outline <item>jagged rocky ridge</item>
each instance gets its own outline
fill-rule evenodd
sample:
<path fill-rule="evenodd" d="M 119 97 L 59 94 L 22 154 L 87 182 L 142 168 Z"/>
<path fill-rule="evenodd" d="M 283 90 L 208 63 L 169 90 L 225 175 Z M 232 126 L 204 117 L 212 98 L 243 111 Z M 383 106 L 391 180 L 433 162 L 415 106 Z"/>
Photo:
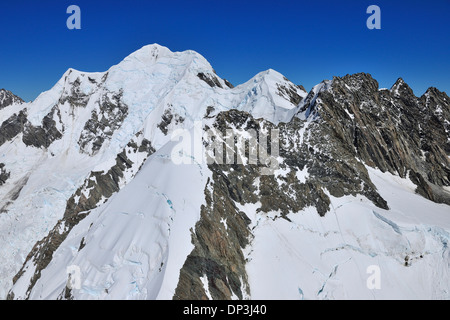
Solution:
<path fill-rule="evenodd" d="M 280 154 L 282 162 L 274 175 L 261 176 L 257 166 L 247 165 L 210 165 L 214 183 L 214 196 L 220 196 L 229 202 L 218 201 L 205 191 L 207 202 L 213 209 L 202 208 L 202 217 L 196 226 L 197 232 L 193 238 L 196 248 L 189 256 L 181 272 L 179 287 L 175 299 L 206 298 L 203 291 L 192 292 L 191 287 L 198 288 L 201 275 L 207 273 L 211 297 L 215 299 L 230 299 L 233 291 L 241 298 L 250 292 L 241 292 L 238 275 L 246 272 L 230 272 L 230 270 L 245 270 L 245 260 L 238 248 L 231 255 L 228 251 L 237 246 L 242 250 L 248 245 L 248 239 L 251 235 L 249 218 L 232 203 L 260 203 L 259 212 L 279 211 L 286 220 L 289 212 L 299 212 L 309 206 L 315 207 L 320 215 L 324 215 L 331 210 L 329 194 L 337 198 L 347 195 L 364 195 L 380 208 L 389 209 L 388 204 L 379 194 L 371 180 L 364 164 L 404 177 L 408 177 L 417 185 L 416 192 L 433 201 L 450 204 L 449 193 L 438 187 L 449 186 L 449 167 L 448 156 L 443 148 L 448 140 L 443 119 L 439 123 L 436 118 L 442 113 L 422 104 L 423 98 L 417 99 L 410 88 L 400 78 L 390 90 L 378 90 L 378 84 L 369 74 L 355 74 L 341 78 L 335 77 L 332 82 L 322 84 L 318 93 L 311 91 L 296 116 L 289 123 L 281 123 L 277 126 L 263 120 L 256 120 L 248 113 L 232 110 L 218 114 L 214 125 L 222 132 L 230 128 L 247 130 L 256 128 L 259 133 L 264 126 L 268 130 L 278 129 L 282 132 Z M 231 229 L 243 238 L 236 239 L 222 228 L 220 222 L 224 219 L 233 220 Z M 433 90 L 448 111 L 448 96 L 431 87 L 424 96 Z M 303 171 L 308 171 L 307 178 L 300 182 L 296 174 Z M 215 214 L 203 214 L 203 210 L 215 210 Z M 403 96 L 397 94 L 398 90 L 403 90 Z M 248 285 L 244 276 L 241 281 Z M 311 116 L 314 120 L 308 121 Z"/>
<path fill-rule="evenodd" d="M 9 106 L 13 104 L 20 104 L 24 103 L 24 100 L 21 98 L 13 94 L 11 91 L 3 89 L 0 89 L 0 109 L 2 109 Z"/>
<path fill-rule="evenodd" d="M 1 125 L 1 145 L 30 148 L 44 160 L 31 166 L 46 166 L 46 162 L 68 153 L 92 164 L 72 175 L 78 177 L 61 197 L 48 230 L 44 228 L 25 241 L 20 250 L 22 257 L 14 255 L 16 262 L 2 272 L 3 277 L 12 276 L 12 288 L 8 287 L 8 298 L 110 298 L 244 299 L 252 297 L 252 283 L 248 273 L 250 258 L 247 252 L 258 238 L 254 215 L 272 216 L 274 223 L 280 219 L 293 223 L 292 216 L 314 207 L 319 216 L 325 217 L 336 210 L 332 199 L 363 196 L 377 208 L 389 211 L 390 205 L 372 181 L 368 168 L 391 173 L 414 182 L 416 193 L 432 201 L 449 204 L 449 162 L 449 97 L 433 87 L 418 99 L 400 78 L 390 90 L 380 90 L 376 81 L 370 75 L 362 73 L 324 81 L 308 93 L 271 69 L 260 74 L 245 84 L 235 87 L 218 77 L 202 56 L 192 52 L 172 53 L 165 48 L 154 45 L 145 47 L 105 73 L 89 74 L 69 70 L 57 86 L 58 94 L 49 91 L 51 103 L 36 102 L 6 113 L 10 116 Z M 180 128 L 190 129 L 200 119 L 203 131 L 214 127 L 217 131 L 251 129 L 259 133 L 278 129 L 280 133 L 279 166 L 273 175 L 261 175 L 262 163 L 251 165 L 194 163 L 200 182 L 182 183 L 168 173 L 175 168 L 168 164 L 171 133 Z M 149 243 L 135 247 L 135 240 L 120 249 L 96 243 L 107 236 L 100 227 L 121 203 L 121 194 L 130 207 L 143 203 L 134 209 L 142 216 L 152 215 L 167 224 L 169 233 L 159 229 L 158 250 Z M 68 260 L 75 259 L 89 265 L 83 252 L 97 252 L 105 261 L 98 271 L 89 266 L 92 277 L 81 292 L 75 293 L 66 286 L 67 276 L 65 269 Z M 175 267 L 168 249 L 174 250 L 172 238 L 182 214 L 191 216 L 189 232 L 191 246 L 181 250 L 186 258 Z M 18 190 L 3 190 L 2 211 L 14 218 L 23 187 L 27 186 L 31 176 L 27 173 L 20 177 L 24 185 Z M 142 277 L 133 278 L 133 288 L 115 286 L 116 274 L 132 267 L 132 275 L 142 272 L 143 264 L 151 266 Z M 131 190 L 142 180 L 148 181 L 152 196 L 140 196 Z M 123 82 L 123 69 L 135 71 L 136 77 Z M 165 187 L 156 174 L 166 174 L 173 186 Z M 197 202 L 177 193 L 190 193 L 183 186 L 203 200 Z M 10 177 L 7 162 L 1 167 L 2 177 Z M 31 114 L 34 108 L 47 106 L 42 112 Z M 159 201 L 167 202 L 169 208 L 160 209 Z M 175 197 L 182 197 L 184 205 L 174 202 Z M 187 91 L 197 93 L 193 98 L 186 98 Z M 116 243 L 127 236 L 115 234 Z M 149 80 L 145 89 L 137 84 Z M 140 258 L 142 254 L 151 258 L 146 262 Z M 147 221 L 149 230 L 157 223 Z M 137 255 L 137 261 L 124 258 Z M 68 168 L 62 166 L 61 177 Z M 76 119 L 77 128 L 70 123 Z"/>
<path fill-rule="evenodd" d="M 430 200 L 450 204 L 450 197 L 438 187 L 448 186 L 450 176 L 448 154 L 448 96 L 432 87 L 420 98 L 416 98 L 409 86 L 400 77 L 390 90 L 379 90 L 377 81 L 367 74 L 361 73 L 340 78 L 335 77 L 330 85 L 321 87 L 314 101 L 307 100 L 300 111 L 320 118 L 319 122 L 326 123 L 321 129 L 324 134 L 319 136 L 335 139 L 340 142 L 339 155 L 343 149 L 349 152 L 351 157 L 361 160 L 368 165 L 403 177 L 409 176 L 417 186 L 417 192 Z"/>

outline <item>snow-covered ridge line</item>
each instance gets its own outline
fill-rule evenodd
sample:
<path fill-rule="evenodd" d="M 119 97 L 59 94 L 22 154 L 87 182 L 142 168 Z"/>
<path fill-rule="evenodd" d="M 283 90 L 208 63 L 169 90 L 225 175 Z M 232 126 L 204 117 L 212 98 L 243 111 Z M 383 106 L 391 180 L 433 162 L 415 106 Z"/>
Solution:
<path fill-rule="evenodd" d="M 24 111 L 25 123 L 15 123 L 19 132 L 37 127 L 54 132 L 55 140 L 47 147 L 29 146 L 23 143 L 23 132 L 0 146 L 0 162 L 8 178 L 0 189 L 0 209 L 5 210 L 0 216 L 0 232 L 10 235 L 0 239 L 1 254 L 3 261 L 0 265 L 0 296 L 4 297 L 11 286 L 13 276 L 17 273 L 34 244 L 45 237 L 62 217 L 68 200 L 93 172 L 103 167 L 106 173 L 114 164 L 117 156 L 137 134 L 158 151 L 170 142 L 170 134 L 177 128 L 191 129 L 195 121 L 202 120 L 208 107 L 212 107 L 218 112 L 239 107 L 260 117 L 266 117 L 273 121 L 286 120 L 285 111 L 295 107 L 286 95 L 279 95 L 278 83 L 287 88 L 294 87 L 280 74 L 272 70 L 258 75 L 245 84 L 232 88 L 216 74 L 207 60 L 195 51 L 172 52 L 167 48 L 154 44 L 141 48 L 104 72 L 85 72 L 69 68 L 51 89 L 42 93 L 31 103 L 12 105 L 0 110 L 0 117 L 5 120 Z M 135 164 L 140 164 L 142 160 L 132 153 L 127 156 Z M 295 87 L 295 92 L 301 96 L 307 94 Z M 168 123 L 162 122 L 163 115 L 167 115 Z M 263 95 L 272 99 L 260 99 Z M 26 181 L 23 187 L 20 181 Z"/>
<path fill-rule="evenodd" d="M 0 190 L 0 229 L 0 295 L 12 298 L 169 299 L 176 297 L 203 297 L 258 298 L 269 292 L 280 298 L 336 298 L 360 294 L 365 297 L 389 297 L 390 292 L 403 294 L 406 287 L 378 294 L 365 291 L 364 271 L 367 264 L 379 262 L 391 277 L 401 271 L 405 283 L 421 272 L 435 284 L 446 272 L 445 242 L 448 237 L 448 222 L 443 213 L 449 207 L 424 199 L 434 197 L 427 181 L 446 185 L 442 147 L 433 145 L 449 130 L 440 130 L 440 123 L 448 118 L 446 98 L 440 92 L 429 91 L 425 103 L 437 117 L 420 117 L 421 108 L 405 108 L 403 101 L 419 103 L 403 83 L 399 91 L 378 90 L 376 81 L 365 73 L 326 80 L 314 87 L 309 94 L 272 69 L 261 72 L 247 82 L 233 87 L 217 75 L 204 57 L 193 51 L 174 52 L 156 44 L 143 47 L 104 72 L 89 73 L 68 69 L 54 87 L 30 103 L 0 109 L 0 116 L 7 115 L 14 134 L 0 146 L 0 179 L 7 177 Z M 202 122 L 201 131 L 216 124 L 218 118 L 222 129 L 266 122 L 264 128 L 285 128 L 281 135 L 288 143 L 279 158 L 280 166 L 273 177 L 260 177 L 252 169 L 213 167 L 198 162 L 179 167 L 171 161 L 172 133 L 179 129 L 187 130 L 194 137 L 195 123 Z M 448 284 L 444 282 L 432 288 L 416 285 L 410 296 L 446 296 Z M 67 266 L 79 266 L 82 276 L 81 288 L 71 291 L 67 286 Z M 429 121 L 434 124 L 416 128 L 414 122 Z M 427 264 L 437 265 L 440 269 L 433 274 Z M 434 210 L 429 215 L 420 214 L 428 206 Z M 241 253 L 250 238 L 253 242 Z M 244 195 L 252 200 L 244 205 Z M 419 240 L 427 239 L 425 248 Z"/>

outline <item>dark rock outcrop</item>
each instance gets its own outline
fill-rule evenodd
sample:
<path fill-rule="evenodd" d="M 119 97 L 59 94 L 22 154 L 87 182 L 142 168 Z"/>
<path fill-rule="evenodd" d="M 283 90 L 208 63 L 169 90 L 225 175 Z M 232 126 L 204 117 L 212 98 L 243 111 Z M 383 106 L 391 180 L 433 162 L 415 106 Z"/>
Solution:
<path fill-rule="evenodd" d="M 59 102 L 61 105 L 67 102 L 73 107 L 71 108 L 79 107 L 84 108 L 87 104 L 89 100 L 90 95 L 83 93 L 80 87 L 81 81 L 78 77 L 74 82 L 69 82 L 66 86 L 71 89 L 67 92 L 66 92 L 60 97 Z M 69 77 L 73 70 L 70 70 L 66 76 L 65 81 L 68 81 Z M 105 77 L 106 79 L 107 74 L 106 72 Z"/>
<path fill-rule="evenodd" d="M 195 232 L 191 230 L 192 243 L 195 247 L 186 260 L 180 272 L 179 282 L 175 292 L 174 299 L 179 300 L 189 299 L 204 300 L 208 299 L 202 283 L 201 278 L 206 277 L 210 294 L 213 299 L 229 300 L 234 294 L 240 299 L 249 294 L 247 278 L 245 270 L 245 260 L 242 250 L 248 244 L 248 240 L 251 234 L 248 225 L 250 221 L 246 215 L 238 210 L 229 193 L 228 182 L 219 168 L 213 166 L 213 182 L 209 181 L 205 191 L 207 205 L 201 207 L 201 217 L 195 228 Z M 212 194 L 208 189 L 209 183 L 213 190 Z"/>
<path fill-rule="evenodd" d="M 122 92 L 118 94 L 104 94 L 98 103 L 99 111 L 93 110 L 91 118 L 86 122 L 83 130 L 81 133 L 78 143 L 80 146 L 81 151 L 94 156 L 100 149 L 105 141 L 110 139 L 113 134 L 121 125 L 128 114 L 128 106 L 122 102 Z"/>
<path fill-rule="evenodd" d="M 234 295 L 241 299 L 250 294 L 245 267 L 245 258 L 242 250 L 252 241 L 251 221 L 244 212 L 239 210 L 237 204 L 243 205 L 260 203 L 256 213 L 279 212 L 281 218 L 289 220 L 287 214 L 298 212 L 309 206 L 314 206 L 320 215 L 324 215 L 331 210 L 329 194 L 338 197 L 349 195 L 363 194 L 381 208 L 388 208 L 386 201 L 380 196 L 372 183 L 364 166 L 345 151 L 338 157 L 343 147 L 336 138 L 335 145 L 330 145 L 330 140 L 325 141 L 314 139 L 321 127 L 317 124 L 311 124 L 296 118 L 288 123 L 281 123 L 277 126 L 263 119 L 255 119 L 248 113 L 235 110 L 218 113 L 214 125 L 215 129 L 224 134 L 227 129 L 233 130 L 237 137 L 241 129 L 243 133 L 255 129 L 259 149 L 267 141 L 261 138 L 261 133 L 278 130 L 282 133 L 279 153 L 283 161 L 272 175 L 261 175 L 261 168 L 267 166 L 259 158 L 257 163 L 244 165 L 235 162 L 226 165 L 226 151 L 222 163 L 213 163 L 208 166 L 213 174 L 205 189 L 206 206 L 202 206 L 200 219 L 192 232 L 192 242 L 195 248 L 189 255 L 180 273 L 180 277 L 174 299 L 208 299 L 201 278 L 207 276 L 208 290 L 212 299 L 230 299 Z M 304 170 L 308 173 L 306 179 L 299 179 L 297 173 Z M 224 150 L 234 150 L 236 146 L 224 144 Z M 268 139 L 266 149 L 271 154 L 272 143 Z M 245 144 L 245 156 L 249 157 L 249 144 Z M 212 141 L 204 141 L 208 145 Z M 315 149 L 311 147 L 314 143 Z"/>
<path fill-rule="evenodd" d="M 3 185 L 10 176 L 10 172 L 7 172 L 5 168 L 5 164 L 4 163 L 0 163 L 0 186 Z"/>
<path fill-rule="evenodd" d="M 205 81 L 208 85 L 212 87 L 216 87 L 223 88 L 220 82 L 216 76 L 211 74 L 206 74 L 201 72 L 196 75 L 202 80 Z M 228 84 L 227 85 L 228 87 Z"/>
<path fill-rule="evenodd" d="M 46 148 L 56 140 L 61 138 L 62 134 L 56 127 L 55 116 L 60 121 L 59 109 L 56 106 L 43 118 L 41 126 L 34 126 L 27 120 L 27 110 L 25 109 L 21 110 L 18 114 L 14 114 L 2 123 L 0 127 L 0 145 L 16 137 L 19 133 L 23 133 L 22 140 L 26 146 L 33 146 L 37 148 Z"/>
<path fill-rule="evenodd" d="M 23 131 L 24 127 L 27 122 L 27 118 L 26 109 L 19 111 L 19 114 L 14 114 L 11 116 L 0 125 L 0 146 L 13 138 Z"/>
<path fill-rule="evenodd" d="M 303 98 L 297 93 L 297 89 L 299 89 L 305 92 L 307 91 L 302 87 L 304 86 L 296 86 L 292 84 L 291 83 L 288 79 L 284 77 L 285 81 L 291 85 L 281 85 L 277 83 L 277 94 L 284 98 L 292 103 L 292 104 L 297 105 L 301 102 Z"/>
<path fill-rule="evenodd" d="M 179 115 L 178 114 L 173 112 L 172 107 L 170 104 L 167 109 L 164 112 L 161 118 L 161 121 L 157 126 L 166 136 L 168 132 L 168 127 L 173 121 L 175 125 L 177 125 L 184 122 L 184 118 Z"/>
<path fill-rule="evenodd" d="M 234 88 L 233 84 L 228 81 L 229 80 L 223 79 L 226 85 L 230 88 Z"/>
<path fill-rule="evenodd" d="M 321 137 L 331 137 L 342 147 L 335 150 L 345 150 L 348 155 L 384 172 L 388 171 L 403 178 L 408 177 L 408 172 L 413 172 L 414 182 L 418 184 L 418 192 L 429 199 L 450 204 L 450 198 L 445 196 L 433 197 L 433 185 L 440 187 L 450 185 L 450 164 L 448 158 L 449 124 L 448 117 L 450 105 L 447 95 L 431 87 L 419 100 L 410 88 L 400 77 L 390 90 L 379 90 L 377 81 L 368 74 L 360 73 L 339 78 L 335 77 L 325 90 L 319 91 L 317 95 L 310 93 L 307 99 L 310 104 L 305 104 L 302 110 L 306 115 L 315 117 L 317 123 L 321 124 Z M 340 157 L 342 152 L 335 155 Z"/>
<path fill-rule="evenodd" d="M 10 91 L 4 89 L 0 89 L 0 110 L 11 105 L 16 104 L 20 104 L 25 102 L 19 97 L 15 95 Z"/>
<path fill-rule="evenodd" d="M 42 125 L 37 127 L 33 126 L 29 123 L 25 124 L 22 141 L 28 146 L 33 146 L 37 148 L 48 148 L 54 141 L 59 139 L 62 137 L 62 133 L 56 128 L 56 122 L 54 118 L 56 117 L 61 124 L 61 118 L 59 110 L 56 106 L 42 119 Z"/>
<path fill-rule="evenodd" d="M 289 122 L 276 125 L 261 119 L 254 119 L 250 114 L 235 110 L 220 113 L 211 117 L 212 109 L 206 113 L 205 118 L 215 118 L 214 129 L 224 137 L 226 130 L 233 130 L 235 135 L 252 130 L 256 132 L 258 148 L 265 147 L 270 155 L 272 146 L 269 139 L 266 146 L 262 146 L 261 133 L 279 129 L 280 134 L 279 155 L 281 161 L 272 175 L 262 175 L 260 169 L 266 165 L 258 159 L 258 163 L 243 165 L 233 162 L 226 165 L 227 151 L 236 149 L 224 139 L 222 160 L 208 165 L 213 174 L 205 189 L 206 206 L 202 206 L 200 219 L 192 232 L 193 249 L 180 272 L 180 277 L 173 299 L 230 299 L 233 295 L 241 299 L 249 294 L 243 250 L 252 240 L 251 220 L 238 209 L 238 205 L 259 204 L 256 210 L 259 215 L 278 211 L 279 217 L 289 220 L 288 214 L 294 214 L 310 206 L 315 207 L 320 215 L 324 215 L 332 209 L 330 196 L 363 195 L 380 208 L 389 209 L 389 205 L 380 195 L 370 178 L 366 166 L 374 167 L 411 180 L 417 187 L 416 192 L 427 199 L 450 204 L 449 195 L 441 186 L 449 186 L 448 138 L 449 100 L 446 94 L 431 87 L 419 100 L 402 78 L 398 80 L 390 90 L 379 90 L 377 81 L 367 74 L 361 73 L 324 82 L 306 97 L 299 112 L 306 120 L 295 117 Z M 280 93 L 288 95 L 295 91 L 279 86 Z M 244 146 L 246 158 L 250 156 L 250 143 Z M 292 95 L 293 103 L 300 102 Z M 207 146 L 214 141 L 203 141 Z"/>

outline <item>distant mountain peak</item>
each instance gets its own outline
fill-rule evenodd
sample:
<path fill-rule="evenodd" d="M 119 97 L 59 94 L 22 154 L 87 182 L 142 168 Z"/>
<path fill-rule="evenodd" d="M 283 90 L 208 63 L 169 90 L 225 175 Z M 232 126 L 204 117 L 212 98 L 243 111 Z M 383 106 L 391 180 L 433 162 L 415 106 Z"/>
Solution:
<path fill-rule="evenodd" d="M 11 92 L 12 91 L 7 90 L 2 88 L 1 90 L 0 88 L 0 109 L 2 109 L 9 106 L 13 104 L 19 104 L 24 103 L 24 100 Z"/>
<path fill-rule="evenodd" d="M 338 85 L 342 84 L 348 89 L 354 91 L 365 90 L 363 91 L 369 90 L 370 92 L 374 92 L 378 90 L 378 82 L 373 78 L 371 74 L 362 72 L 358 73 L 348 74 L 342 77 L 333 77 L 333 86 L 337 87 Z"/>
<path fill-rule="evenodd" d="M 442 91 L 441 91 L 435 87 L 432 86 L 428 88 L 425 93 L 427 95 L 431 94 L 434 95 L 443 96 L 444 99 L 448 101 L 449 101 L 449 98 L 446 92 Z"/>
<path fill-rule="evenodd" d="M 404 97 L 414 95 L 413 91 L 409 86 L 403 79 L 404 78 L 399 77 L 391 88 L 390 90 L 394 95 L 396 97 L 402 96 Z"/>

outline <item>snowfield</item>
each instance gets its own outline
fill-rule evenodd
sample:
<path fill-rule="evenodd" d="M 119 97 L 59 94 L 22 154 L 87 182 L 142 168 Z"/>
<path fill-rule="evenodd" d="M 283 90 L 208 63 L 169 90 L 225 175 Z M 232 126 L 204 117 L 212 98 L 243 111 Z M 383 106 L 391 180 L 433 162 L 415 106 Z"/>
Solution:
<path fill-rule="evenodd" d="M 186 129 L 198 145 L 202 145 L 201 135 L 194 134 L 198 121 L 211 125 L 204 117 L 209 109 L 211 118 L 222 111 L 237 109 L 274 123 L 289 122 L 295 114 L 304 121 L 312 110 L 304 105 L 307 93 L 273 70 L 263 71 L 247 82 L 232 88 L 216 74 L 206 59 L 194 51 L 174 52 L 156 44 L 143 47 L 105 72 L 87 73 L 69 69 L 51 90 L 43 93 L 33 102 L 13 105 L 0 110 L 0 123 L 25 109 L 30 125 L 41 126 L 44 118 L 57 106 L 59 113 L 54 113 L 55 126 L 63 135 L 47 148 L 28 147 L 22 140 L 22 133 L 0 146 L 0 160 L 11 175 L 0 188 L 0 298 L 4 299 L 11 291 L 16 299 L 58 299 L 67 285 L 70 271 L 76 270 L 79 284 L 70 291 L 74 299 L 172 299 L 179 280 L 180 270 L 193 247 L 191 236 L 200 217 L 200 207 L 205 204 L 205 189 L 213 174 L 205 162 L 192 161 L 177 165 L 170 158 L 178 140 L 171 141 L 171 134 L 178 129 Z M 366 166 L 372 181 L 391 210 L 380 209 L 364 196 L 331 197 L 331 210 L 322 218 L 314 207 L 289 213 L 286 220 L 278 212 L 258 213 L 259 204 L 235 205 L 250 218 L 253 238 L 244 250 L 250 293 L 245 299 L 450 299 L 450 211 L 448 205 L 434 203 L 415 193 L 416 186 L 409 180 Z M 63 217 L 69 199 L 93 172 L 106 172 L 116 164 L 116 157 L 123 149 L 133 163 L 124 173 L 119 183 L 121 188 L 74 227 L 56 250 L 51 260 L 29 293 L 28 289 L 36 267 L 31 259 L 14 285 L 13 278 L 21 268 L 34 245 L 48 234 Z M 111 124 L 98 151 L 94 149 L 94 142 L 80 143 L 80 137 L 99 134 L 86 129 L 86 123 L 95 116 Z M 117 95 L 127 107 L 127 114 L 113 126 L 117 114 L 111 115 L 102 110 L 103 103 Z M 133 153 L 128 142 L 149 140 L 156 151 L 149 156 L 142 152 Z M 331 85 L 330 80 L 313 87 L 313 103 L 318 93 Z M 295 173 L 302 184 L 309 178 L 308 167 Z M 297 105 L 285 93 L 290 90 L 303 100 Z M 378 271 L 379 288 L 370 287 L 374 276 L 373 270 Z M 206 275 L 201 279 L 207 296 L 211 297 Z M 195 149 L 181 156 L 196 160 Z M 164 125 L 164 117 L 178 120 Z M 287 174 L 280 168 L 276 175 Z M 301 140 L 308 124 L 301 131 Z M 227 219 L 222 222 L 227 229 Z"/>
<path fill-rule="evenodd" d="M 67 283 L 67 267 L 72 265 L 80 267 L 82 283 L 80 290 L 73 290 L 77 299 L 170 299 L 174 292 L 179 277 L 173 277 L 181 268 L 187 256 L 193 247 L 190 241 L 190 233 L 199 217 L 196 213 L 203 202 L 203 188 L 208 177 L 195 165 L 174 165 L 168 158 L 173 145 L 168 144 L 151 157 L 134 179 L 104 205 L 95 210 L 74 228 L 70 235 L 57 251 L 51 263 L 43 272 L 40 281 L 46 286 L 36 286 L 31 296 L 32 299 L 56 299 Z M 81 241 L 86 242 L 86 246 L 79 252 Z"/>
<path fill-rule="evenodd" d="M 375 184 L 389 204 L 391 210 L 379 209 L 363 196 L 332 198 L 332 211 L 321 218 L 314 207 L 288 215 L 289 221 L 280 217 L 277 213 L 255 213 L 260 204 L 236 205 L 252 219 L 254 239 L 245 249 L 245 255 L 248 260 L 247 269 L 251 294 L 249 299 L 449 299 L 450 275 L 450 253 L 448 248 L 450 224 L 447 205 L 433 203 L 415 194 L 410 181 L 367 167 Z M 81 287 L 72 291 L 76 299 L 171 299 L 177 284 L 179 270 L 193 247 L 190 240 L 191 229 L 199 218 L 198 209 L 203 203 L 203 191 L 208 175 L 208 168 L 195 165 L 175 165 L 167 158 L 172 146 L 168 144 L 149 159 L 136 177 L 104 205 L 95 210 L 75 228 L 57 251 L 51 263 L 44 271 L 30 298 L 35 299 L 56 299 L 66 285 L 68 266 L 79 266 L 81 273 Z M 370 284 L 373 266 L 379 267 L 379 288 L 372 288 Z M 83 250 L 78 249 L 83 241 L 87 243 Z M 20 292 L 20 283 L 14 287 Z"/>
<path fill-rule="evenodd" d="M 414 194 L 413 184 L 408 180 L 367 167 L 372 179 L 383 197 L 387 200 L 391 210 L 387 211 L 376 207 L 364 197 L 352 197 L 332 198 L 332 211 L 323 217 L 319 216 L 314 208 L 291 214 L 287 217 L 293 222 L 282 219 L 272 220 L 276 213 L 269 215 L 253 215 L 252 221 L 255 226 L 255 239 L 247 249 L 249 281 L 253 299 L 450 299 L 450 252 L 448 248 L 450 233 L 449 209 L 447 205 L 437 204 Z M 371 283 L 373 272 L 370 266 L 378 266 L 380 288 L 372 288 Z M 255 212 L 255 208 L 249 207 L 247 211 Z"/>

